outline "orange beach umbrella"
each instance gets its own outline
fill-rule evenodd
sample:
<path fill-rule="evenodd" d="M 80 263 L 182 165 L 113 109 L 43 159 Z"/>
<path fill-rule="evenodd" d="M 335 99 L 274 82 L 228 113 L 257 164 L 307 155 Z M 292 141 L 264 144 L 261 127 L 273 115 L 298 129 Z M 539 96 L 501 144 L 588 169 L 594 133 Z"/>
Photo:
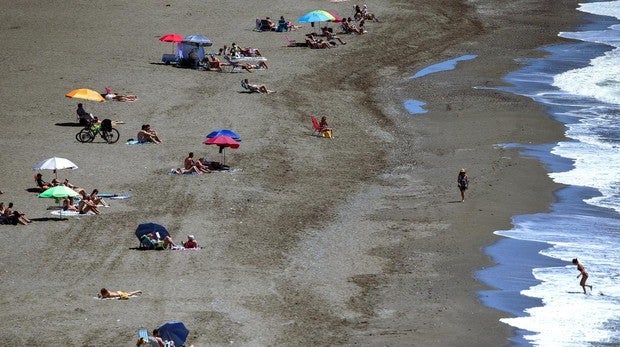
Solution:
<path fill-rule="evenodd" d="M 83 88 L 81 89 L 75 89 L 66 94 L 65 96 L 69 98 L 76 98 L 94 101 L 100 102 L 104 102 L 106 101 L 104 97 L 98 92 L 90 89 Z"/>

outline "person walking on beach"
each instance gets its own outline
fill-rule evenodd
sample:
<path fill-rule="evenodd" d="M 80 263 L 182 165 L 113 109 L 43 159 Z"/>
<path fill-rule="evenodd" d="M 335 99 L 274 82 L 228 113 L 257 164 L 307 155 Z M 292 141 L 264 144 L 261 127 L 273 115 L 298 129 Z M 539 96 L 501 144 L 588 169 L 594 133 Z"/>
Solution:
<path fill-rule="evenodd" d="M 462 202 L 464 202 L 464 196 L 465 192 L 468 188 L 468 177 L 467 177 L 465 169 L 461 169 L 458 175 L 457 180 L 457 184 L 459 188 L 461 195 Z"/>
<path fill-rule="evenodd" d="M 580 271 L 580 274 L 576 277 L 578 278 L 581 276 L 580 286 L 582 286 L 584 294 L 586 294 L 586 287 L 589 287 L 591 291 L 592 290 L 592 286 L 591 285 L 587 285 L 586 282 L 589 276 L 583 265 L 579 262 L 577 258 L 573 258 L 575 259 L 572 259 L 572 263 L 577 266 L 578 271 Z"/>

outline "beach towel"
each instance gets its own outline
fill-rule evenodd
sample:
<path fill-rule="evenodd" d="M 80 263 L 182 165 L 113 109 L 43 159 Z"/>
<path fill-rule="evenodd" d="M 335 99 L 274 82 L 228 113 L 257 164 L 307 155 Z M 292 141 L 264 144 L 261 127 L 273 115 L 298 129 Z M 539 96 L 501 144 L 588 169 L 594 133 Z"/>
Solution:
<path fill-rule="evenodd" d="M 141 142 L 137 140 L 131 139 L 130 139 L 125 143 L 128 145 L 141 145 L 150 144 L 153 143 L 148 141 L 146 142 Z"/>
<path fill-rule="evenodd" d="M 112 199 L 113 200 L 121 200 L 130 199 L 132 196 L 129 194 L 125 194 L 107 193 L 101 193 L 100 192 L 99 197 Z"/>
<path fill-rule="evenodd" d="M 90 216 L 95 215 L 95 213 L 90 211 L 84 214 L 81 214 L 77 211 L 56 210 L 49 212 L 53 215 L 55 215 L 63 217 L 71 217 Z"/>

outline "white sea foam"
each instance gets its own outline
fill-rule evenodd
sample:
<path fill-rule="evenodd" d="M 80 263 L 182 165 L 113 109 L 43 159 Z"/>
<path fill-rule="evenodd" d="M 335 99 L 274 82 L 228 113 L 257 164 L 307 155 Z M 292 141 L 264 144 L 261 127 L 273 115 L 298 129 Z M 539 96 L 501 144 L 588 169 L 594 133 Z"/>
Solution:
<path fill-rule="evenodd" d="M 506 324 L 529 331 L 523 337 L 532 344 L 539 346 L 576 346 L 609 344 L 620 345 L 620 332 L 616 325 L 620 320 L 620 248 L 620 92 L 620 23 L 601 30 L 561 33 L 560 36 L 587 42 L 607 45 L 609 49 L 598 57 L 590 59 L 579 47 L 585 47 L 598 54 L 605 47 L 586 44 L 565 45 L 577 51 L 558 53 L 551 64 L 564 64 L 570 70 L 555 76 L 547 82 L 553 86 L 539 85 L 528 95 L 529 82 L 545 84 L 538 71 L 518 75 L 514 82 L 524 85 L 524 94 L 548 106 L 559 117 L 568 123 L 566 133 L 568 140 L 558 143 L 551 152 L 558 157 L 569 159 L 573 164 L 569 170 L 549 173 L 553 181 L 575 187 L 564 191 L 563 200 L 555 204 L 553 212 L 514 217 L 512 230 L 497 231 L 496 234 L 516 239 L 544 242 L 551 246 L 541 251 L 544 256 L 569 262 L 576 256 L 585 265 L 590 275 L 588 283 L 594 286 L 593 294 L 583 295 L 575 266 L 552 266 L 533 269 L 532 275 L 541 282 L 522 291 L 521 295 L 540 299 L 543 305 L 527 309 L 523 316 L 502 319 Z M 578 10 L 597 15 L 603 15 L 620 19 L 620 1 L 582 3 Z M 577 200 L 596 191 L 601 194 L 585 201 L 589 206 Z"/>

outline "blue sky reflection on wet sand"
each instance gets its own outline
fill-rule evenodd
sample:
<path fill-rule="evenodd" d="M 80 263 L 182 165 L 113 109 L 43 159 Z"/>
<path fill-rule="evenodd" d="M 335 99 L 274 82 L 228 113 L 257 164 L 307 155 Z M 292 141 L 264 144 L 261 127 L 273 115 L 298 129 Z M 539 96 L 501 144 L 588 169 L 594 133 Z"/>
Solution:
<path fill-rule="evenodd" d="M 454 70 L 458 62 L 461 61 L 476 59 L 477 55 L 464 55 L 459 57 L 428 66 L 419 71 L 409 78 L 411 79 L 420 77 L 425 76 L 429 74 L 443 71 Z M 411 115 L 422 114 L 429 112 L 422 107 L 427 104 L 422 101 L 411 99 L 404 101 L 404 107 Z"/>

